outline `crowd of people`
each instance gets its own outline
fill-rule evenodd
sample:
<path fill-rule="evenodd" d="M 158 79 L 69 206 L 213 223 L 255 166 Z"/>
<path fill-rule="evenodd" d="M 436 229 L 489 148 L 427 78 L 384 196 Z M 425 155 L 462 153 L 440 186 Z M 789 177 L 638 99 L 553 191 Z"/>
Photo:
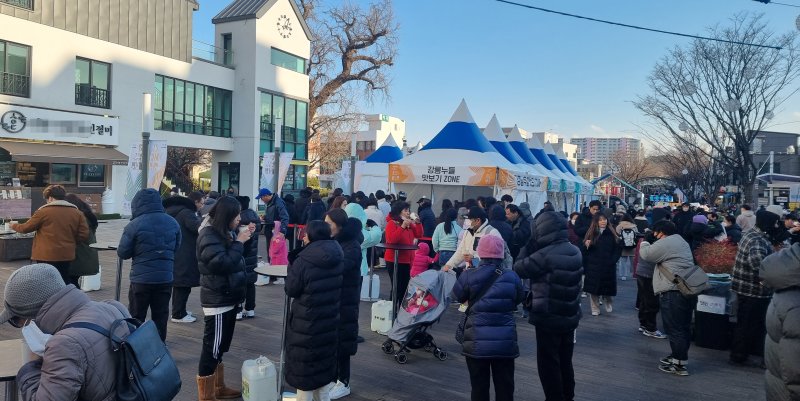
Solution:
<path fill-rule="evenodd" d="M 431 269 L 458 275 L 452 298 L 466 313 L 462 344 L 474 401 L 490 399 L 490 381 L 494 381 L 496 401 L 514 400 L 514 361 L 519 355 L 516 321 L 521 316 L 535 327 L 538 372 L 546 400 L 572 400 L 576 395 L 572 362 L 576 331 L 582 317 L 581 304 L 586 299 L 593 319 L 613 312 L 619 281 L 636 279 L 639 333 L 654 339 L 668 339 L 671 352 L 653 364 L 664 372 L 687 376 L 692 322 L 697 297 L 683 294 L 673 278 L 695 267 L 707 243 L 723 242 L 733 244 L 732 288 L 738 304 L 730 364 L 766 367 L 766 389 L 770 401 L 800 397 L 800 313 L 800 225 L 796 216 L 775 205 L 754 212 L 747 204 L 732 212 L 682 204 L 676 211 L 666 207 L 630 208 L 593 201 L 572 215 L 556 211 L 549 201 L 534 216 L 527 202 L 516 204 L 511 196 L 441 201 L 437 216 L 431 198 L 418 198 L 415 212 L 403 191 L 396 194 L 333 191 L 326 200 L 312 187 L 282 198 L 264 187 L 255 197 L 265 205 L 262 216 L 252 209 L 250 197 L 197 192 L 163 198 L 155 189 L 140 190 L 132 200 L 132 219 L 126 226 L 116 252 L 121 259 L 132 259 L 127 307 L 115 302 L 93 302 L 79 290 L 79 277 L 98 273 L 97 253 L 90 247 L 99 223 L 88 205 L 56 184 L 44 190 L 46 202 L 26 223 L 12 226 L 17 232 L 35 232 L 31 264 L 17 270 L 8 278 L 1 320 L 42 335 L 73 350 L 68 358 L 61 347 L 31 350 L 39 356 L 21 368 L 18 379 L 24 399 L 111 399 L 114 394 L 109 345 L 102 341 L 76 340 L 69 329 L 59 330 L 66 322 L 81 321 L 107 326 L 116 319 L 131 316 L 142 321 L 150 315 L 162 340 L 167 338 L 167 323 L 190 324 L 198 319 L 186 306 L 193 288 L 199 287 L 204 327 L 196 379 L 199 401 L 239 398 L 242 392 L 226 385 L 223 359 L 234 337 L 236 321 L 255 317 L 255 285 L 261 235 L 267 251 L 262 257 L 272 265 L 288 265 L 288 277 L 271 279 L 269 283 L 283 286 L 292 302 L 286 340 L 286 382 L 297 390 L 299 400 L 340 399 L 350 394 L 350 359 L 358 351 L 360 288 L 370 266 L 387 268 L 393 294 L 404 294 L 410 278 Z M 394 251 L 375 247 L 380 243 L 418 245 L 417 250 Z M 95 363 L 86 363 L 90 355 L 106 355 Z M 656 320 L 661 313 L 661 331 Z"/>

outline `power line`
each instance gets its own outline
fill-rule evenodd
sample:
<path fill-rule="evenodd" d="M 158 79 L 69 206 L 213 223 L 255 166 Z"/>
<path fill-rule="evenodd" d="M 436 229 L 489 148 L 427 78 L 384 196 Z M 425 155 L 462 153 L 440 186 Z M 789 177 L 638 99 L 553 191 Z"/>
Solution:
<path fill-rule="evenodd" d="M 800 8 L 800 5 L 791 4 L 776 2 L 774 2 L 770 0 L 753 0 L 755 1 L 766 4 L 773 4 L 791 7 Z"/>
<path fill-rule="evenodd" d="M 578 15 L 529 5 L 507 0 L 495 0 L 495 1 L 507 4 L 549 13 L 586 20 L 596 22 L 623 27 L 652 32 L 697 39 L 749 46 L 779 50 L 783 47 L 734 41 L 717 38 L 701 36 L 657 29 L 627 24 Z"/>

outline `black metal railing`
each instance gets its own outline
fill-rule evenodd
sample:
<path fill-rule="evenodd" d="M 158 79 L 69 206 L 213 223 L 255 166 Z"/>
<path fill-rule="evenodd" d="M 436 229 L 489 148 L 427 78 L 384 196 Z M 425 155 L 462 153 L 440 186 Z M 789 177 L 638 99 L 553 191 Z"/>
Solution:
<path fill-rule="evenodd" d="M 9 95 L 29 97 L 30 91 L 30 77 L 26 76 L 3 72 L 2 75 L 2 79 L 0 82 L 0 93 Z"/>
<path fill-rule="evenodd" d="M 111 92 L 108 90 L 101 89 L 83 84 L 75 84 L 75 100 L 76 104 L 103 108 L 110 108 Z"/>
<path fill-rule="evenodd" d="M 33 10 L 33 4 L 34 0 L 0 0 L 0 3 L 3 3 L 18 7 L 24 8 L 28 9 Z"/>

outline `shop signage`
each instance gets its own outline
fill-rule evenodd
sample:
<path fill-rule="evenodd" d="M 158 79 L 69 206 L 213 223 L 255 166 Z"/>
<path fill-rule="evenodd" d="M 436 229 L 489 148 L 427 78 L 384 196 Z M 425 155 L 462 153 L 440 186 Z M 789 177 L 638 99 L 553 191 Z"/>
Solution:
<path fill-rule="evenodd" d="M 62 111 L 15 105 L 0 104 L 0 138 L 26 139 L 31 140 L 65 142 L 114 146 L 118 145 L 119 125 L 119 118 Z"/>
<path fill-rule="evenodd" d="M 701 312 L 724 315 L 726 312 L 726 299 L 722 297 L 703 295 L 702 294 L 698 296 L 697 305 L 697 310 Z"/>

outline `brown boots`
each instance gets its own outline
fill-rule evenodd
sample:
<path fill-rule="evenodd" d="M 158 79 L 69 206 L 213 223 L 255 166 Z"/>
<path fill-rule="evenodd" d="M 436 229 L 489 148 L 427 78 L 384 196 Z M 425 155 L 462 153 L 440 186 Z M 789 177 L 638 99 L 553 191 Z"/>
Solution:
<path fill-rule="evenodd" d="M 197 376 L 198 394 L 199 401 L 216 401 L 220 399 L 235 399 L 241 397 L 241 392 L 227 387 L 225 386 L 224 373 L 224 367 L 221 362 L 217 367 L 215 373 L 209 376 Z"/>
<path fill-rule="evenodd" d="M 198 393 L 198 397 L 199 401 L 217 401 L 217 398 L 215 396 L 215 378 L 214 374 L 209 376 L 197 376 Z"/>
<path fill-rule="evenodd" d="M 243 394 L 239 391 L 226 387 L 225 383 L 224 374 L 224 367 L 223 363 L 219 363 L 216 370 L 214 375 L 215 379 L 215 395 L 217 399 L 233 399 L 240 398 Z"/>

